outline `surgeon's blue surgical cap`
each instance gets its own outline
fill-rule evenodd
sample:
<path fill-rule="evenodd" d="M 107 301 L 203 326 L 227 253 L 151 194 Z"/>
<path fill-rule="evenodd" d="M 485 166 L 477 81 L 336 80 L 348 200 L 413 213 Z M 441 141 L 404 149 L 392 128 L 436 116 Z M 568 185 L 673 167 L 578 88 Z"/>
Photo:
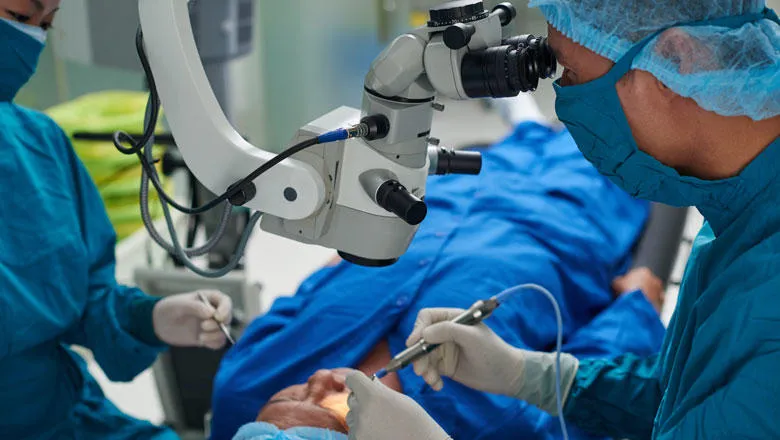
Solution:
<path fill-rule="evenodd" d="M 769 19 L 758 19 L 735 29 L 713 26 L 694 27 L 688 26 L 674 27 L 680 24 L 739 15 L 761 13 L 765 8 L 765 0 L 531 0 L 530 6 L 539 8 L 553 27 L 575 42 L 615 62 L 628 52 L 632 46 L 660 30 L 672 27 L 654 38 L 634 60 L 633 68 L 648 71 L 679 95 L 694 99 L 702 108 L 727 116 L 748 116 L 757 121 L 780 115 L 780 25 Z"/>
<path fill-rule="evenodd" d="M 232 440 L 347 440 L 348 437 L 344 434 L 320 428 L 301 427 L 291 428 L 283 431 L 271 424 L 259 422 L 244 425 Z"/>

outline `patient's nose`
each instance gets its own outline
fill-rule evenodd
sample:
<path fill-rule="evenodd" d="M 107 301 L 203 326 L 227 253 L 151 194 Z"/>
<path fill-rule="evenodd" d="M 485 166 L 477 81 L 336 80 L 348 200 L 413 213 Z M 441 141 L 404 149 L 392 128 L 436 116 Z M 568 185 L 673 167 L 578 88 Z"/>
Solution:
<path fill-rule="evenodd" d="M 343 392 L 345 388 L 343 375 L 340 375 L 330 370 L 319 370 L 309 378 L 308 382 L 309 388 L 309 399 L 316 402 L 321 400 L 329 394 Z"/>

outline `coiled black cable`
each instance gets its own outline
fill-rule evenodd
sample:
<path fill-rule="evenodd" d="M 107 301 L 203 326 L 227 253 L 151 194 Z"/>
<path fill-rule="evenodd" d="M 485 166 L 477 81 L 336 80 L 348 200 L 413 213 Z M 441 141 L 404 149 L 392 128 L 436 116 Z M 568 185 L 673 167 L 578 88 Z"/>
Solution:
<path fill-rule="evenodd" d="M 160 108 L 161 104 L 153 74 L 144 46 L 143 33 L 139 26 L 135 39 L 136 49 L 147 81 L 150 94 L 150 117 L 144 129 L 142 138 L 138 141 L 126 132 L 118 131 L 114 133 L 113 140 L 115 147 L 124 154 L 133 154 L 137 155 L 142 166 L 149 176 L 152 183 L 160 198 L 176 210 L 189 215 L 202 214 L 229 200 L 246 186 L 251 185 L 254 180 L 284 160 L 305 149 L 320 143 L 320 139 L 316 137 L 299 143 L 289 148 L 264 164 L 219 196 L 199 207 L 193 208 L 185 207 L 175 202 L 165 191 L 160 182 L 153 164 L 149 162 L 143 153 L 143 148 L 152 138 L 159 119 Z M 124 146 L 123 141 L 131 144 L 129 148 Z"/>

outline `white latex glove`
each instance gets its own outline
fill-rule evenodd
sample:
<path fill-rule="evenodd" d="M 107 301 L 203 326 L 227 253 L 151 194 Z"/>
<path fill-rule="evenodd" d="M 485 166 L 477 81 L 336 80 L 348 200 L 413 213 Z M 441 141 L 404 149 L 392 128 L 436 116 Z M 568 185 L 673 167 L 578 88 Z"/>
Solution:
<path fill-rule="evenodd" d="M 451 440 L 450 436 L 412 399 L 387 387 L 378 380 L 372 380 L 359 371 L 355 371 L 346 377 L 346 385 L 351 391 L 348 401 L 350 410 L 346 418 L 349 429 L 349 440 L 394 440 L 403 439 L 426 440 Z"/>
<path fill-rule="evenodd" d="M 197 292 L 173 295 L 166 297 L 158 302 L 153 309 L 153 322 L 155 333 L 160 340 L 172 346 L 187 347 L 196 347 L 201 346 L 216 350 L 222 348 L 226 342 L 226 338 L 219 328 L 218 321 L 229 327 L 232 317 L 232 300 L 226 295 L 217 291 L 202 291 L 201 293 L 207 298 L 211 305 L 204 304 L 199 297 Z"/>
<path fill-rule="evenodd" d="M 508 344 L 483 323 L 472 327 L 448 322 L 462 313 L 462 309 L 425 309 L 419 313 L 414 330 L 406 342 L 409 347 L 423 338 L 428 343 L 442 345 L 430 354 L 414 363 L 414 371 L 437 391 L 443 388 L 442 376 L 446 376 L 471 388 L 494 394 L 505 395 L 523 400 L 553 415 L 558 414 L 555 388 L 556 370 L 556 355 L 519 349 Z M 578 360 L 569 354 L 561 353 L 561 381 L 562 401 L 566 398 L 576 375 Z"/>

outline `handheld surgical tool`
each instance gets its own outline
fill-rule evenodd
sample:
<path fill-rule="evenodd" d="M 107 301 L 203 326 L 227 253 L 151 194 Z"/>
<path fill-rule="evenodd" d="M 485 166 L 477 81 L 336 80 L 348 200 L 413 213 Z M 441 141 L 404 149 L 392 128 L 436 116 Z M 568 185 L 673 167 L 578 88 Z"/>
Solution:
<path fill-rule="evenodd" d="M 436 349 L 441 344 L 429 344 L 424 339 L 420 339 L 417 343 L 397 355 L 388 363 L 386 367 L 376 373 L 372 379 L 380 379 L 390 373 L 395 372 L 404 368 Z M 450 321 L 462 325 L 473 326 L 478 324 L 489 317 L 498 307 L 502 298 L 495 296 L 487 300 L 480 300 L 473 304 L 470 308 Z"/>
<path fill-rule="evenodd" d="M 217 323 L 220 329 L 225 336 L 227 340 L 231 345 L 235 345 L 235 341 L 231 335 L 229 330 L 226 325 L 222 322 L 218 321 L 215 319 L 213 320 Z M 198 296 L 200 300 L 209 306 L 214 306 L 210 302 L 205 296 L 202 292 L 198 292 Z"/>

